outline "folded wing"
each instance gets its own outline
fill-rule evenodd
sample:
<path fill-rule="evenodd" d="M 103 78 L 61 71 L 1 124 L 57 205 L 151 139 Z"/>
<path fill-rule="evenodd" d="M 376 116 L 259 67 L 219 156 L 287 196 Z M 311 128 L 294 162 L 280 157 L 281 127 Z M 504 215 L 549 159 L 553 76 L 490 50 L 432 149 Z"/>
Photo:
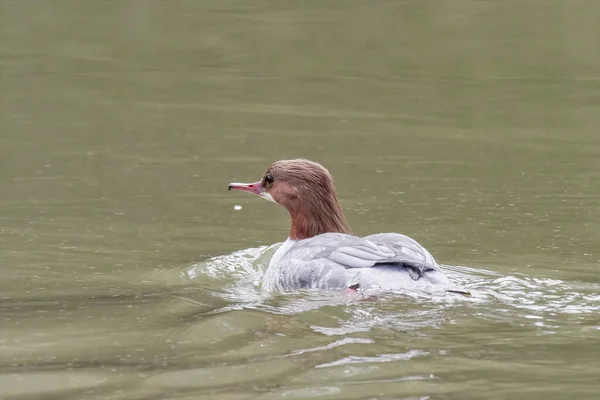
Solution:
<path fill-rule="evenodd" d="M 358 282 L 361 269 L 382 266 L 406 270 L 413 280 L 418 280 L 426 271 L 439 269 L 434 259 L 425 249 L 412 239 L 406 236 L 398 234 L 382 234 L 361 238 L 355 236 L 337 233 L 327 233 L 297 243 L 290 249 L 279 267 L 279 286 L 287 287 L 316 288 L 327 288 L 348 287 Z"/>

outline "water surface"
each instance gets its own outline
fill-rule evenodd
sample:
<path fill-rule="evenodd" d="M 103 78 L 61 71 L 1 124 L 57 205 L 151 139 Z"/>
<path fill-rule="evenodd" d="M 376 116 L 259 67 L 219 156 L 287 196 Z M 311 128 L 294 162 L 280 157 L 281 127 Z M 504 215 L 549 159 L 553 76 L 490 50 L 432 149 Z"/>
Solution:
<path fill-rule="evenodd" d="M 596 398 L 600 388 L 600 282 L 598 278 L 600 217 L 600 3 L 590 0 L 466 1 L 183 1 L 105 2 L 7 0 L 0 3 L 0 399 L 242 399 L 317 398 L 338 399 Z M 303 156 L 323 163 L 333 172 L 346 216 L 357 234 L 397 231 L 413 236 L 433 253 L 452 279 L 474 291 L 471 298 L 421 296 L 409 293 L 380 296 L 377 301 L 356 301 L 335 293 L 297 293 L 274 296 L 262 292 L 259 281 L 275 245 L 285 239 L 290 222 L 284 209 L 244 194 L 226 192 L 228 182 L 257 180 L 272 160 Z"/>

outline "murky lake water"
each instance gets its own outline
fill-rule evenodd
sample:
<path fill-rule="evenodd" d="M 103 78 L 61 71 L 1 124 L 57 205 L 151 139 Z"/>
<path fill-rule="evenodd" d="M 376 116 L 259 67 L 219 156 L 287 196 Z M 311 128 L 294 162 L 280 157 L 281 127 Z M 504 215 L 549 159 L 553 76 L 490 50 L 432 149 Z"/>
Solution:
<path fill-rule="evenodd" d="M 304 1 L 59 1 L 7 0 L 0 2 L 0 399 L 296 399 L 444 399 L 491 398 L 597 399 L 600 388 L 600 63 L 600 3 L 594 0 Z M 290 222 L 284 210 L 248 195 L 226 192 L 227 182 L 257 180 L 270 161 L 302 156 L 325 164 L 335 176 L 342 204 L 353 230 L 361 234 L 398 230 L 422 242 L 445 267 L 451 279 L 473 291 L 473 298 L 435 298 L 405 294 L 381 296 L 377 301 L 354 301 L 333 292 L 267 296 L 258 284 L 275 244 L 285 239 Z"/>

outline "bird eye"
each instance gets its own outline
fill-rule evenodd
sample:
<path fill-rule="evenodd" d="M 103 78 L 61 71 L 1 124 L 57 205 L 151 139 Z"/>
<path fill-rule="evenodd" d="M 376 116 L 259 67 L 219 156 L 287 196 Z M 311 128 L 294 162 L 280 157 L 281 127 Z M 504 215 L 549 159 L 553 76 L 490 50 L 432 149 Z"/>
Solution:
<path fill-rule="evenodd" d="M 265 185 L 266 184 L 272 184 L 274 180 L 272 175 L 271 174 L 267 174 L 264 178 Z"/>

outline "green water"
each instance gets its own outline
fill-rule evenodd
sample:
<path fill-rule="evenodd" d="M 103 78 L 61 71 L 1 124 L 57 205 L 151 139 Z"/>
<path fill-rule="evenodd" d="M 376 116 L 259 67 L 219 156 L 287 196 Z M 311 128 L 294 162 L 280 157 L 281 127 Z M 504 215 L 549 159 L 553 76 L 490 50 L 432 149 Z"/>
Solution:
<path fill-rule="evenodd" d="M 0 4 L 0 399 L 8 399 L 496 399 L 596 399 L 600 390 L 600 236 L 600 3 L 592 0 L 276 1 L 146 1 L 2 0 Z M 230 181 L 256 181 L 273 160 L 302 156 L 325 164 L 335 177 L 344 212 L 358 234 L 394 231 L 410 235 L 427 247 L 454 280 L 474 291 L 471 299 L 442 299 L 398 294 L 359 303 L 328 293 L 270 296 L 261 291 L 260 280 L 273 245 L 286 239 L 290 220 L 283 209 L 250 196 L 225 190 Z"/>

